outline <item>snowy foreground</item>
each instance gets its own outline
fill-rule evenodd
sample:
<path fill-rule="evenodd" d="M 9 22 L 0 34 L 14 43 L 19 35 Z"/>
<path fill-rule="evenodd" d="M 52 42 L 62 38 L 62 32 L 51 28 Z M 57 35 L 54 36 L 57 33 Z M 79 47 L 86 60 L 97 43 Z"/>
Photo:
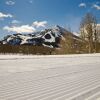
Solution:
<path fill-rule="evenodd" d="M 31 56 L 15 55 L 0 55 L 0 100 L 100 100 L 100 54 L 92 54 L 88 55 L 84 54 L 82 55 L 71 55 L 45 56 L 35 56 L 29 55 Z"/>

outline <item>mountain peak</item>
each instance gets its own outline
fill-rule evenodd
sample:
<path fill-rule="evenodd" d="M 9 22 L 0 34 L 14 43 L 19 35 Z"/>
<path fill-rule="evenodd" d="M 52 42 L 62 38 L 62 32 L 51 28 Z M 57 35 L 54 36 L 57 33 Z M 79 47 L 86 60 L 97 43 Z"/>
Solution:
<path fill-rule="evenodd" d="M 57 25 L 52 28 L 50 29 L 47 29 L 41 32 L 37 32 L 34 34 L 26 34 L 28 35 L 24 34 L 18 34 L 20 33 L 6 36 L 2 42 L 2 44 L 18 45 L 36 45 L 43 46 L 52 47 L 56 48 L 54 47 L 59 47 L 59 43 L 62 37 L 64 37 L 64 34 L 69 34 L 69 32 L 65 29 L 64 28 L 59 26 L 60 25 Z M 75 37 L 74 35 L 73 37 Z"/>
<path fill-rule="evenodd" d="M 52 28 L 59 31 L 61 30 L 64 30 L 64 28 L 59 26 L 60 25 L 56 25 Z"/>

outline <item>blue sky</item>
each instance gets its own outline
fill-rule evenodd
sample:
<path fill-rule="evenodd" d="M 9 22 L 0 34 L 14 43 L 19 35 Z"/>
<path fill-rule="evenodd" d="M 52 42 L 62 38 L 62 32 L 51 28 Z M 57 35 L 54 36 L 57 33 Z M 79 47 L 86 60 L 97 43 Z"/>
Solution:
<path fill-rule="evenodd" d="M 26 33 L 38 30 L 38 29 L 42 29 L 50 27 L 55 25 L 59 25 L 65 27 L 65 28 L 69 28 L 70 27 L 72 31 L 77 32 L 78 32 L 79 28 L 79 25 L 82 18 L 87 12 L 91 12 L 97 17 L 98 21 L 99 24 L 100 22 L 100 1 L 98 0 L 0 0 L 0 38 L 1 38 L 7 34 L 10 34 L 16 32 L 20 32 L 20 29 L 22 33 L 26 32 Z"/>

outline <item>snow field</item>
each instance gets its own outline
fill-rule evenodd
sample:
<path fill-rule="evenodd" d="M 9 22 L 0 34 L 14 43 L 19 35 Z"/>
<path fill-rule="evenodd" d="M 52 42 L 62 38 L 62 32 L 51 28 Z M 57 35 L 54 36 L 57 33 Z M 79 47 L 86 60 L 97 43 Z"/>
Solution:
<path fill-rule="evenodd" d="M 15 55 L 1 55 L 0 58 L 0 100 L 100 100 L 100 54 L 88 54 L 90 55 L 84 54 L 86 55 L 70 55 L 42 56 L 35 56 L 29 55 L 31 56 Z"/>

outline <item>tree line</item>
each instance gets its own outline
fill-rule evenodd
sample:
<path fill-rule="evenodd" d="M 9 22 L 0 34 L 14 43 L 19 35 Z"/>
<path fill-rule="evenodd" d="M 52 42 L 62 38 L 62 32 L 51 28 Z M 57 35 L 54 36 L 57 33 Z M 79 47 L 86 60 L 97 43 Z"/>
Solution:
<path fill-rule="evenodd" d="M 43 55 L 51 55 L 54 50 L 53 48 L 50 48 L 42 46 L 38 46 L 24 45 L 14 45 L 16 46 L 6 44 L 4 45 L 0 45 L 0 53 L 6 54 L 7 53 L 21 54 L 30 54 Z"/>

